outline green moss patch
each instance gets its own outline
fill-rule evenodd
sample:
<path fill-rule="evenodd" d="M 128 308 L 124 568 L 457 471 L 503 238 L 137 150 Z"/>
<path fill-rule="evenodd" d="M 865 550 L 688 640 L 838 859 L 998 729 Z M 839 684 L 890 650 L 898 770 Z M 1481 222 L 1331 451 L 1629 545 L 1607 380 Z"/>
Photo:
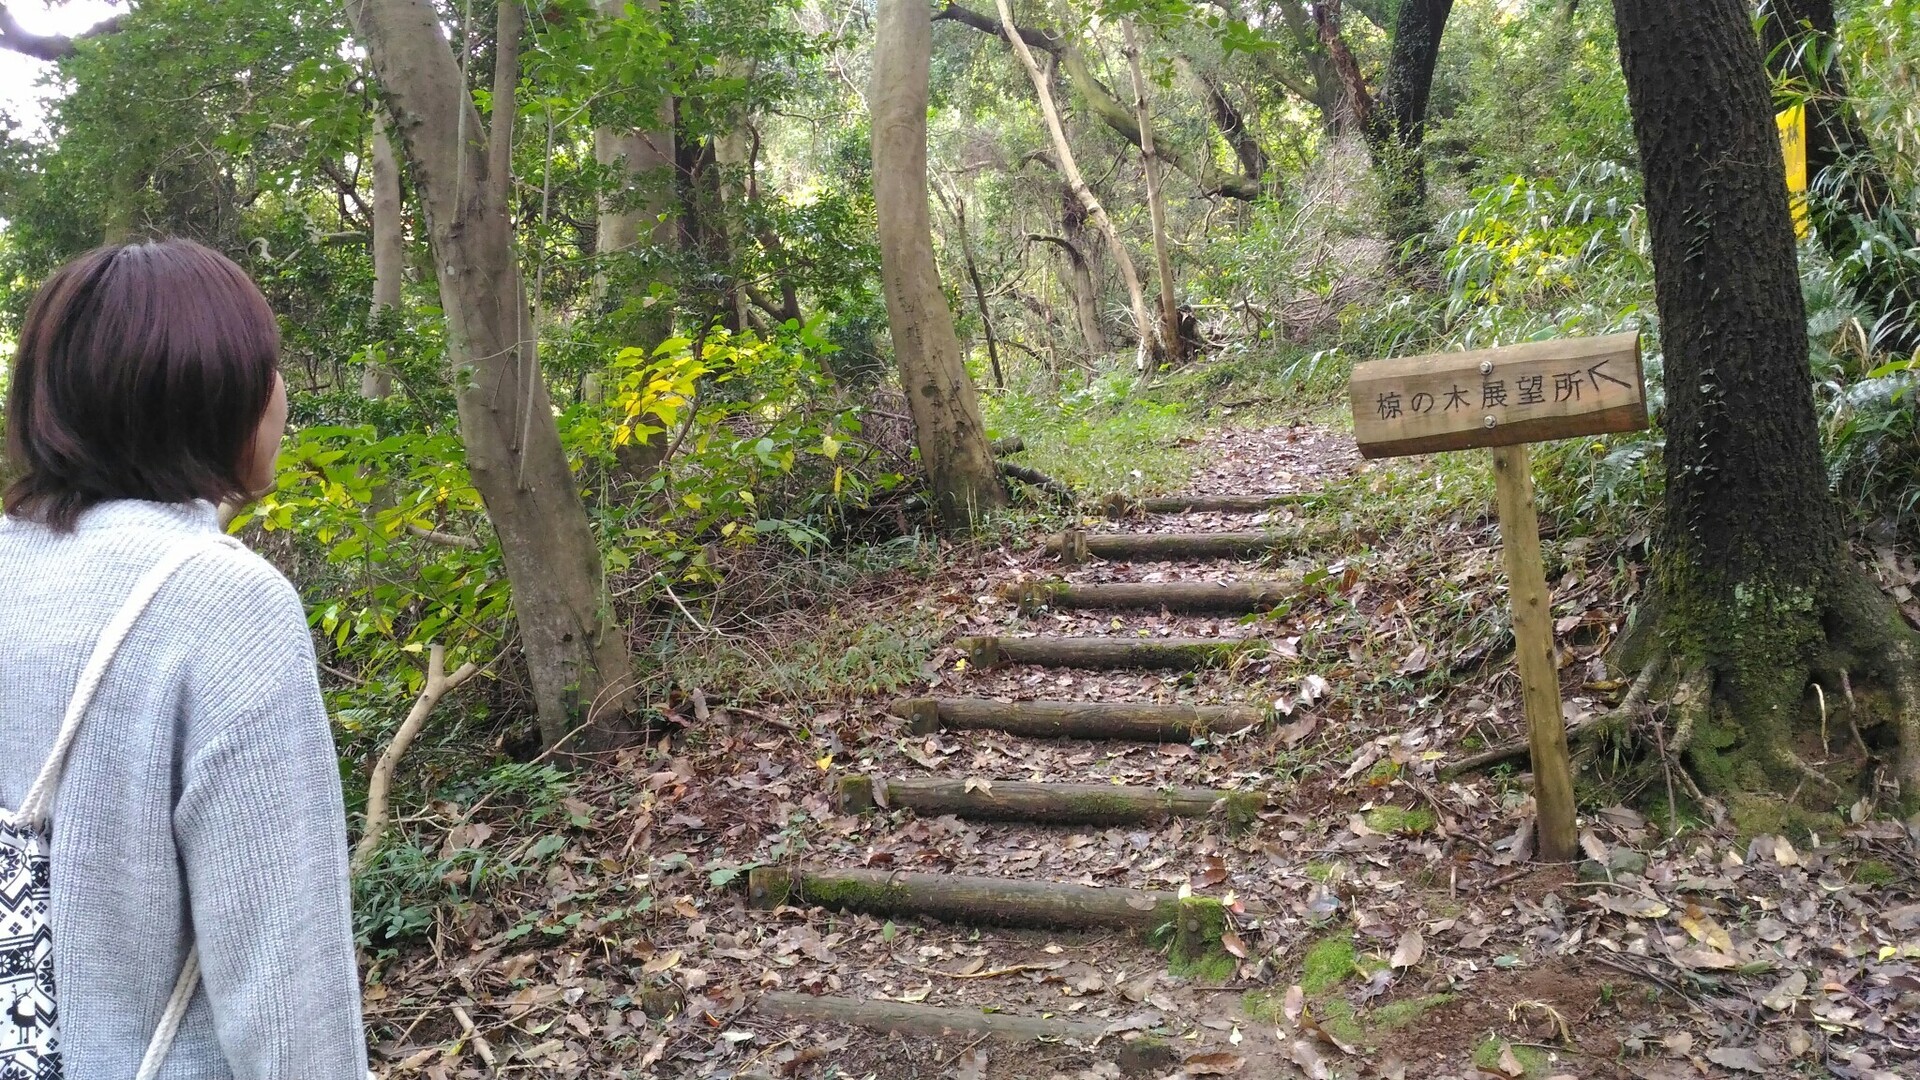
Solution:
<path fill-rule="evenodd" d="M 1550 1063 L 1548 1056 L 1545 1052 L 1533 1047 L 1510 1044 L 1499 1036 L 1490 1036 L 1475 1050 L 1474 1063 L 1483 1070 L 1503 1075 L 1499 1067 L 1503 1043 L 1510 1045 L 1514 1057 L 1525 1070 L 1525 1080 L 1536 1080 L 1547 1075 Z"/>
<path fill-rule="evenodd" d="M 1865 860 L 1855 865 L 1852 874 L 1852 881 L 1857 884 L 1872 886 L 1890 885 L 1900 880 L 1898 872 L 1889 864 L 1876 860 Z"/>
<path fill-rule="evenodd" d="M 1231 978 L 1237 969 L 1237 961 L 1223 949 L 1222 941 L 1227 929 L 1227 916 L 1222 903 L 1209 898 L 1191 897 L 1178 902 L 1174 917 L 1174 933 L 1169 952 L 1169 971 L 1176 976 L 1204 982 L 1223 982 Z"/>
<path fill-rule="evenodd" d="M 1371 1011 L 1365 1018 L 1368 1027 L 1374 1031 L 1393 1031 L 1407 1026 L 1418 1020 L 1428 1012 L 1452 1001 L 1455 995 L 1441 993 L 1406 999 L 1389 1003 Z"/>
<path fill-rule="evenodd" d="M 1431 831 L 1437 826 L 1437 817 L 1430 809 L 1422 808 L 1411 809 L 1389 806 L 1382 806 L 1368 812 L 1364 818 L 1365 825 L 1377 832 L 1395 835 L 1412 836 L 1421 835 Z"/>
<path fill-rule="evenodd" d="M 1337 988 L 1357 973 L 1357 950 L 1349 937 L 1326 937 L 1309 948 L 1304 960 L 1300 984 L 1307 995 L 1320 995 Z"/>

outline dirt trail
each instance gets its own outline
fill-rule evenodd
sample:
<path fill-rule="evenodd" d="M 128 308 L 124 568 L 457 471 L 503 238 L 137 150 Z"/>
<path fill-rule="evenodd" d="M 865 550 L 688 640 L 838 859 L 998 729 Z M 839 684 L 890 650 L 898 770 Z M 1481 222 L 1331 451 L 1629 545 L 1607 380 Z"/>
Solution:
<path fill-rule="evenodd" d="M 435 955 L 396 960 L 370 1009 L 409 1033 L 388 1046 L 389 1075 L 475 1075 L 476 1038 L 430 1064 L 407 1056 L 459 1001 L 496 1059 L 548 1075 L 944 1078 L 1371 1077 L 1455 1080 L 1633 1077 L 1783 1075 L 1824 1059 L 1836 1075 L 1884 1080 L 1914 1040 L 1920 973 L 1901 943 L 1920 915 L 1870 888 L 1913 894 L 1913 853 L 1899 827 L 1869 822 L 1800 849 L 1731 825 L 1672 844 L 1642 814 L 1617 806 L 1583 818 L 1588 851 L 1605 859 L 1582 870 L 1530 863 L 1524 777 L 1438 778 L 1444 760 L 1518 731 L 1517 693 L 1495 640 L 1427 641 L 1414 631 L 1424 605 L 1481 619 L 1499 607 L 1496 536 L 1482 517 L 1355 562 L 1307 548 L 1250 560 L 1066 565 L 1040 547 L 984 553 L 955 579 L 905 582 L 876 599 L 872 619 L 934 610 L 950 629 L 911 694 L 1008 700 L 1250 705 L 1273 712 L 1271 723 L 1181 743 L 1030 739 L 992 730 L 914 731 L 878 696 L 801 711 L 712 707 L 658 755 L 627 754 L 566 809 L 578 827 L 536 888 L 474 906 L 435 935 Z M 800 874 L 852 871 L 1096 887 L 1118 896 L 1192 895 L 1226 910 L 1189 964 L 1152 899 L 1135 928 L 1006 927 L 985 902 L 939 923 L 889 908 L 901 895 L 858 890 L 779 896 Z M 951 781 L 986 801 L 995 782 L 1105 783 L 1143 792 L 1195 786 L 1247 793 L 1268 801 L 1252 823 L 1226 812 L 1137 824 L 1061 826 L 841 807 L 836 796 L 844 777 Z M 1351 492 L 1358 460 L 1343 435 L 1298 427 L 1209 433 L 1190 494 Z M 1135 610 L 1022 610 L 1002 589 L 1056 579 L 1079 583 L 1302 579 L 1320 581 L 1296 603 L 1244 617 Z M 1199 671 L 971 665 L 956 640 L 982 635 L 1128 639 L 1261 638 L 1271 651 Z M 1557 575 L 1564 689 L 1574 708 L 1600 708 L 1593 663 L 1619 619 L 1601 575 L 1613 553 L 1570 544 Z M 962 1010 L 965 1034 L 894 1033 L 772 1011 L 770 994 L 909 1013 L 929 1007 Z M 1082 522 L 1098 532 L 1284 530 L 1339 510 L 1309 503 L 1251 515 L 1187 514 Z M 1071 1038 L 1003 1042 L 976 1028 L 1000 1016 L 1071 1025 Z"/>

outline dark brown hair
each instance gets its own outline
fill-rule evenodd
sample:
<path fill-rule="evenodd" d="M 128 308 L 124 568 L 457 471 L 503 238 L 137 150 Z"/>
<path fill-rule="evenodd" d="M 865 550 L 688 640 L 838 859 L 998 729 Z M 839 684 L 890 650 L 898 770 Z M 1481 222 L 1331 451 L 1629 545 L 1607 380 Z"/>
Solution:
<path fill-rule="evenodd" d="M 4 494 L 4 512 L 70 530 L 81 513 L 97 503 L 122 497 L 174 503 L 245 496 L 244 471 L 253 436 L 271 398 L 279 346 L 278 324 L 256 284 L 229 258 L 191 241 L 171 239 L 98 248 L 61 267 L 39 289 L 22 324 L 6 402 L 7 454 L 17 478 Z"/>

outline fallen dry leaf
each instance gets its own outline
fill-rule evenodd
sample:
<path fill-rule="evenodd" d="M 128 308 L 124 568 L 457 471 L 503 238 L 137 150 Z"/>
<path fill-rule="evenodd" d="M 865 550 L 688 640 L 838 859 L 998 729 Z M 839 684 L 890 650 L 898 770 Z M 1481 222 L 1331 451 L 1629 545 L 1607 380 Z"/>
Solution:
<path fill-rule="evenodd" d="M 1766 1074 L 1769 1070 L 1769 1066 L 1754 1049 L 1747 1048 L 1716 1048 L 1707 1051 L 1706 1055 L 1708 1059 L 1727 1068 L 1759 1074 Z"/>
<path fill-rule="evenodd" d="M 1424 941 L 1418 930 L 1410 928 L 1401 937 L 1390 961 L 1392 967 L 1403 969 L 1417 966 L 1424 956 Z"/>
<path fill-rule="evenodd" d="M 1182 1064 L 1183 1071 L 1192 1076 L 1219 1075 L 1229 1075 L 1240 1071 L 1246 1066 L 1246 1060 L 1242 1055 L 1226 1052 L 1213 1052 L 1194 1055 L 1185 1059 Z"/>

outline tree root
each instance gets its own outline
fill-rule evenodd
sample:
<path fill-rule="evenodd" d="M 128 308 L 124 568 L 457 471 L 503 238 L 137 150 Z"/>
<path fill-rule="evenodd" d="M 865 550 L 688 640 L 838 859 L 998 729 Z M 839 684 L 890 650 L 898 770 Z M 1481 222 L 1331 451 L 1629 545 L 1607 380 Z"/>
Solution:
<path fill-rule="evenodd" d="M 1704 665 L 1695 665 L 1683 674 L 1670 701 L 1670 708 L 1675 721 L 1674 737 L 1667 751 L 1679 760 L 1691 745 L 1694 734 L 1700 721 L 1706 717 L 1710 708 L 1712 675 L 1711 670 Z"/>
<path fill-rule="evenodd" d="M 1663 652 L 1656 654 L 1640 672 L 1617 707 L 1610 713 L 1570 726 L 1567 733 L 1569 742 L 1588 736 L 1618 720 L 1633 720 L 1642 712 L 1651 689 L 1665 668 L 1666 658 Z M 1438 773 L 1442 779 L 1449 779 L 1528 755 L 1530 751 L 1530 742 L 1524 738 L 1497 745 L 1444 768 Z"/>

